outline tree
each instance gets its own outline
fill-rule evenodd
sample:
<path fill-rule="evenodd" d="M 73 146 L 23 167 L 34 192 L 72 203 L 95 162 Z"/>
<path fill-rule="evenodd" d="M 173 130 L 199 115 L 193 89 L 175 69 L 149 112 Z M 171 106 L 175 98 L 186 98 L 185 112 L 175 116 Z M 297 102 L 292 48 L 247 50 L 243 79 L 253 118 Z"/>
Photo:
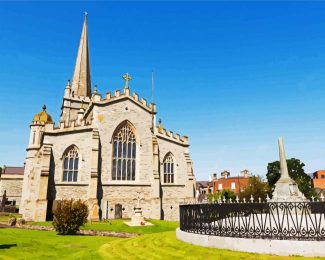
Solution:
<path fill-rule="evenodd" d="M 253 176 L 249 178 L 248 184 L 240 194 L 240 199 L 246 198 L 244 199 L 247 201 L 251 199 L 251 196 L 253 196 L 254 201 L 258 201 L 260 198 L 262 201 L 266 201 L 267 197 L 268 194 L 270 189 L 268 183 L 264 182 L 260 176 Z"/>
<path fill-rule="evenodd" d="M 225 189 L 221 191 L 223 192 L 216 192 L 209 194 L 208 195 L 208 201 L 211 202 L 218 201 L 219 199 L 221 200 L 226 199 L 227 201 L 230 200 L 234 200 L 236 198 L 236 194 L 233 192 L 227 189 Z"/>
<path fill-rule="evenodd" d="M 287 164 L 288 168 L 289 176 L 297 183 L 299 190 L 303 193 L 305 197 L 309 199 L 313 196 L 316 198 L 317 194 L 313 186 L 313 183 L 311 177 L 307 174 L 305 173 L 304 168 L 305 164 L 298 159 L 294 158 L 292 158 L 287 160 Z M 280 163 L 279 161 L 275 161 L 273 162 L 268 164 L 267 168 L 267 172 L 266 176 L 267 176 L 268 183 L 271 189 L 271 193 L 273 192 L 275 187 L 275 183 L 279 180 L 281 174 L 280 173 Z"/>
<path fill-rule="evenodd" d="M 52 223 L 56 231 L 60 234 L 66 235 L 67 234 L 75 234 L 80 228 L 82 226 L 87 222 L 88 210 L 86 203 L 80 200 L 75 201 L 71 200 L 62 200 L 58 202 L 57 207 L 53 212 L 54 218 Z"/>

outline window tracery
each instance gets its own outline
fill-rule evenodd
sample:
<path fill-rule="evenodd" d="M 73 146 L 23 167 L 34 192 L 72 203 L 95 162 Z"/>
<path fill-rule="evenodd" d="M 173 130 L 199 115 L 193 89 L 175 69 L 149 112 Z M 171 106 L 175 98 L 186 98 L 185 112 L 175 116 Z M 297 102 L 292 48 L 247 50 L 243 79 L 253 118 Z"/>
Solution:
<path fill-rule="evenodd" d="M 168 153 L 165 158 L 163 164 L 163 177 L 164 183 L 174 183 L 174 161 L 173 157 L 171 153 Z"/>
<path fill-rule="evenodd" d="M 112 170 L 112 180 L 130 180 L 135 181 L 136 159 L 136 138 L 134 133 L 128 123 L 127 123 L 120 127 L 119 130 L 114 134 L 113 141 L 113 147 Z"/>
<path fill-rule="evenodd" d="M 66 152 L 63 157 L 63 182 L 77 182 L 78 178 L 78 177 L 79 157 L 77 147 L 74 146 Z"/>

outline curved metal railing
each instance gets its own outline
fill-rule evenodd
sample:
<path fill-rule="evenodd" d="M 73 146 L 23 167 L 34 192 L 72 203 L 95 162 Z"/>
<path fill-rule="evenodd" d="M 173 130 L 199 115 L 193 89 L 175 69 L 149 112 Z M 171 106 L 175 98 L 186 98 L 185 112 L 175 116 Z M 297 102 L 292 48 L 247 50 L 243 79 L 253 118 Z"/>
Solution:
<path fill-rule="evenodd" d="M 238 202 L 228 203 L 223 203 L 219 201 L 218 203 L 196 204 L 180 205 L 180 229 L 185 232 L 226 237 L 251 238 L 276 239 L 285 240 L 325 240 L 325 202 L 254 202 L 242 203 Z"/>

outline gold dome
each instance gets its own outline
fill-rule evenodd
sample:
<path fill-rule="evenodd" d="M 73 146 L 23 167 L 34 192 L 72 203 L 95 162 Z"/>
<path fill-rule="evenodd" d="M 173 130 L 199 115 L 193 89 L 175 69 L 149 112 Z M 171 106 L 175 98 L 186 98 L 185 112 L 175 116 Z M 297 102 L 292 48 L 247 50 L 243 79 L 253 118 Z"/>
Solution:
<path fill-rule="evenodd" d="M 43 111 L 39 113 L 34 116 L 33 121 L 38 121 L 46 123 L 44 124 L 53 123 L 52 117 L 46 112 L 46 107 L 45 105 L 41 108 L 43 108 Z"/>

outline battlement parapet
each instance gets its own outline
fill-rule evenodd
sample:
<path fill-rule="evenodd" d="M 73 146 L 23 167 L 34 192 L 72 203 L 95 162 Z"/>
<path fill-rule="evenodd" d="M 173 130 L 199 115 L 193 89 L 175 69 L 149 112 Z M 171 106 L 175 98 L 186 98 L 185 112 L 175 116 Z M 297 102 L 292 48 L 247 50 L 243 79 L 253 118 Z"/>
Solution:
<path fill-rule="evenodd" d="M 91 102 L 91 99 L 88 97 L 80 96 L 76 96 L 71 94 L 69 97 L 64 97 L 65 100 L 73 101 L 78 102 L 82 103 L 81 102 L 87 103 Z"/>
<path fill-rule="evenodd" d="M 104 104 L 116 101 L 125 98 L 127 98 L 133 101 L 137 104 L 149 111 L 155 113 L 156 111 L 156 104 L 154 103 L 148 103 L 146 99 L 142 97 L 140 101 L 139 95 L 135 92 L 131 95 L 130 90 L 129 88 L 124 88 L 124 91 L 122 92 L 118 89 L 114 91 L 114 95 L 112 95 L 110 91 L 106 93 L 104 98 L 96 99 L 93 96 L 92 101 L 91 103 L 90 103 L 88 108 L 91 107 L 91 104 L 94 103 Z M 98 93 L 97 96 L 101 96 Z M 87 113 L 87 109 L 85 113 L 86 115 Z"/>
<path fill-rule="evenodd" d="M 91 124 L 86 122 L 85 120 L 81 120 L 79 124 L 77 120 L 74 121 L 72 121 L 68 122 L 68 124 L 64 122 L 60 122 L 59 126 L 55 127 L 54 127 L 51 129 L 46 129 L 46 133 L 58 133 L 63 132 L 77 130 L 75 131 L 88 129 L 92 128 Z"/>
<path fill-rule="evenodd" d="M 163 137 L 163 138 L 171 140 L 175 142 L 180 143 L 184 145 L 189 145 L 189 140 L 188 136 L 182 136 L 178 133 L 174 134 L 173 131 L 166 130 L 165 128 L 157 126 L 155 130 L 156 130 L 155 132 L 158 137 Z"/>
<path fill-rule="evenodd" d="M 33 127 L 37 126 L 39 127 L 43 127 L 47 130 L 48 129 L 53 129 L 55 124 L 54 122 L 52 123 L 46 123 L 43 121 L 32 121 L 30 127 L 32 127 L 33 125 Z"/>
<path fill-rule="evenodd" d="M 45 130 L 58 130 L 71 129 L 80 127 L 87 126 L 91 125 L 91 123 L 87 123 L 85 120 L 81 120 L 79 123 L 78 120 L 73 120 L 75 121 L 68 121 L 70 122 L 61 121 L 56 127 L 53 122 L 53 124 L 49 124 L 45 125 Z"/>

